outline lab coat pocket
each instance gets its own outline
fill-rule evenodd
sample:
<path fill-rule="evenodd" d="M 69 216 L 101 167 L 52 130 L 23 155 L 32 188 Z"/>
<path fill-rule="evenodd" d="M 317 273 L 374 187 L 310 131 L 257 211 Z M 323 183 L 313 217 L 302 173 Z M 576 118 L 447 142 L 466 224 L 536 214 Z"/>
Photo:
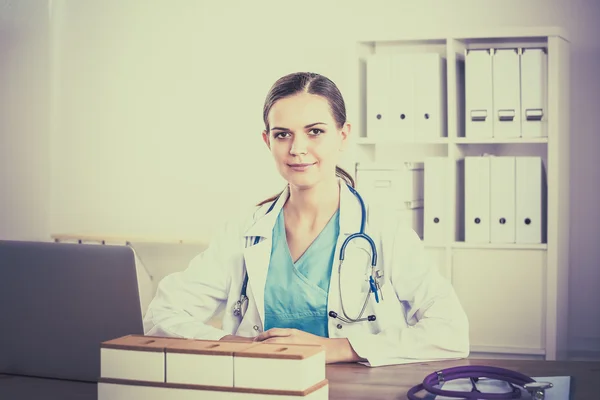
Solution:
<path fill-rule="evenodd" d="M 390 328 L 401 328 L 407 326 L 406 317 L 406 310 L 404 304 L 399 301 L 393 286 L 383 278 L 381 285 L 381 291 L 379 300 L 379 304 L 373 301 L 373 309 L 379 323 L 380 328 L 382 331 Z"/>

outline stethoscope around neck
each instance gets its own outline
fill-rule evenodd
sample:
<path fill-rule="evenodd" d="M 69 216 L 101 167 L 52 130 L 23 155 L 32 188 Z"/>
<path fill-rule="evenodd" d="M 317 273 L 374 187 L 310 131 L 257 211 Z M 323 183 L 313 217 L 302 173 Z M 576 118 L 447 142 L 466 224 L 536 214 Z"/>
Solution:
<path fill-rule="evenodd" d="M 338 281 L 340 297 L 340 303 L 343 316 L 332 310 L 328 313 L 329 317 L 338 319 L 346 323 L 352 323 L 366 321 L 376 321 L 376 315 L 370 315 L 363 317 L 364 312 L 368 304 L 371 294 L 374 294 L 376 302 L 379 303 L 379 296 L 378 292 L 381 293 L 381 301 L 383 297 L 380 287 L 379 281 L 383 276 L 380 270 L 376 270 L 377 258 L 376 246 L 372 238 L 365 233 L 366 217 L 366 209 L 363 199 L 355 189 L 347 184 L 348 189 L 359 201 L 361 208 L 361 220 L 360 231 L 349 235 L 341 245 L 338 266 L 338 276 L 341 276 L 341 271 L 345 255 L 346 248 L 350 242 L 355 239 L 364 239 L 369 243 L 371 250 L 371 273 L 369 277 L 369 290 L 366 296 L 358 316 L 354 317 L 349 316 L 344 308 L 342 291 L 341 278 Z M 248 304 L 247 290 L 248 280 L 248 275 L 246 271 L 244 278 L 239 299 L 233 306 L 233 315 L 239 317 L 243 318 Z M 279 197 L 277 197 L 270 206 L 265 215 L 272 211 Z M 253 245 L 260 243 L 260 237 L 256 236 Z"/>

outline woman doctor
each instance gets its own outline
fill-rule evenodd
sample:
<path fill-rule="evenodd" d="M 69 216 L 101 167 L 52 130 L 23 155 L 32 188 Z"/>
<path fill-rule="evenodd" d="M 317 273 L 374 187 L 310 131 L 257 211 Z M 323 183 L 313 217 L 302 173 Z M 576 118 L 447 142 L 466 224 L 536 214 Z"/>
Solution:
<path fill-rule="evenodd" d="M 346 246 L 343 266 L 339 268 L 340 247 L 346 238 L 361 229 L 362 210 L 359 200 L 347 186 L 355 186 L 352 177 L 336 165 L 347 143 L 351 128 L 347 121 L 344 101 L 336 85 L 326 77 L 313 73 L 295 73 L 280 78 L 268 92 L 263 113 L 265 128 L 261 135 L 273 157 L 278 171 L 288 184 L 283 192 L 253 207 L 249 213 L 226 224 L 203 253 L 194 258 L 186 270 L 169 275 L 161 281 L 145 316 L 144 327 L 146 335 L 180 337 L 212 340 L 259 341 L 277 343 L 319 344 L 325 347 L 327 362 L 360 362 L 370 366 L 375 366 L 464 357 L 469 354 L 468 321 L 452 287 L 426 259 L 421 241 L 412 229 L 400 223 L 392 214 L 384 220 L 366 221 L 365 232 L 372 238 L 377 250 L 377 293 L 370 292 L 371 248 L 367 240 L 355 238 Z M 248 300 L 241 315 L 235 311 L 247 272 L 248 278 L 246 293 Z M 222 328 L 217 328 L 208 323 L 211 318 L 223 312 Z"/>

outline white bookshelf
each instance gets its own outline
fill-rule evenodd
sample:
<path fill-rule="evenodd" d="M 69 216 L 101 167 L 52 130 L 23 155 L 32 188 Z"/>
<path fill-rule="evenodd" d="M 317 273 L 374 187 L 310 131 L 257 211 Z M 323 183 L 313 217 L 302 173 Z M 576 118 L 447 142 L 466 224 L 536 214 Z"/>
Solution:
<path fill-rule="evenodd" d="M 556 360 L 565 358 L 567 337 L 569 222 L 569 43 L 563 30 L 556 28 L 506 28 L 452 33 L 444 32 L 418 36 L 374 38 L 358 42 L 353 55 L 356 107 L 351 110 L 355 148 L 353 161 L 391 163 L 405 161 L 421 161 L 430 156 L 442 156 L 454 161 L 449 184 L 453 193 L 447 198 L 447 208 L 450 218 L 444 242 L 430 244 L 425 236 L 424 243 L 433 260 L 438 262 L 441 272 L 451 280 L 470 318 L 472 355 Z M 546 48 L 548 71 L 547 137 L 474 139 L 465 137 L 464 80 L 465 52 L 470 49 L 535 48 Z M 541 157 L 546 177 L 546 224 L 543 244 L 479 244 L 464 242 L 464 216 L 460 162 L 465 156 L 484 154 Z M 366 58 L 374 54 L 397 54 L 406 53 L 438 53 L 444 61 L 446 118 L 443 137 L 420 140 L 379 139 L 368 134 L 366 119 L 367 86 Z"/>

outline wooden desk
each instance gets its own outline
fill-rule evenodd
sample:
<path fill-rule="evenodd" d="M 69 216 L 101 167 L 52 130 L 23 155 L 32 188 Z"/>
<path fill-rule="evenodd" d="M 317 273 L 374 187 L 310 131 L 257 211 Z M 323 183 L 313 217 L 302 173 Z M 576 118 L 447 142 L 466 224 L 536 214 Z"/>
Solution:
<path fill-rule="evenodd" d="M 570 362 L 498 360 L 473 360 L 446 361 L 371 368 L 356 364 L 340 364 L 327 366 L 327 377 L 330 381 L 329 400 L 344 399 L 348 400 L 365 399 L 373 400 L 386 399 L 406 399 L 406 392 L 413 386 L 421 382 L 426 375 L 439 369 L 462 365 L 482 365 L 495 366 L 515 370 L 531 376 L 574 376 L 572 384 L 574 391 L 573 400 L 591 400 L 600 399 L 599 392 L 594 385 L 600 385 L 600 362 Z M 96 384 L 45 379 L 9 376 L 0 374 L 0 399 L 28 399 L 63 400 L 97 400 L 97 391 Z"/>
<path fill-rule="evenodd" d="M 600 399 L 600 362 L 568 361 L 498 360 L 467 359 L 463 360 L 432 362 L 371 368 L 356 364 L 346 364 L 328 365 L 327 370 L 327 377 L 330 382 L 330 399 L 345 399 L 349 400 L 366 399 L 406 399 L 406 392 L 413 386 L 421 382 L 429 374 L 440 369 L 465 365 L 479 365 L 494 366 L 514 370 L 533 377 L 540 376 L 573 376 L 571 386 L 574 400 L 583 400 Z M 420 392 L 419 396 L 424 396 L 425 392 Z"/>

